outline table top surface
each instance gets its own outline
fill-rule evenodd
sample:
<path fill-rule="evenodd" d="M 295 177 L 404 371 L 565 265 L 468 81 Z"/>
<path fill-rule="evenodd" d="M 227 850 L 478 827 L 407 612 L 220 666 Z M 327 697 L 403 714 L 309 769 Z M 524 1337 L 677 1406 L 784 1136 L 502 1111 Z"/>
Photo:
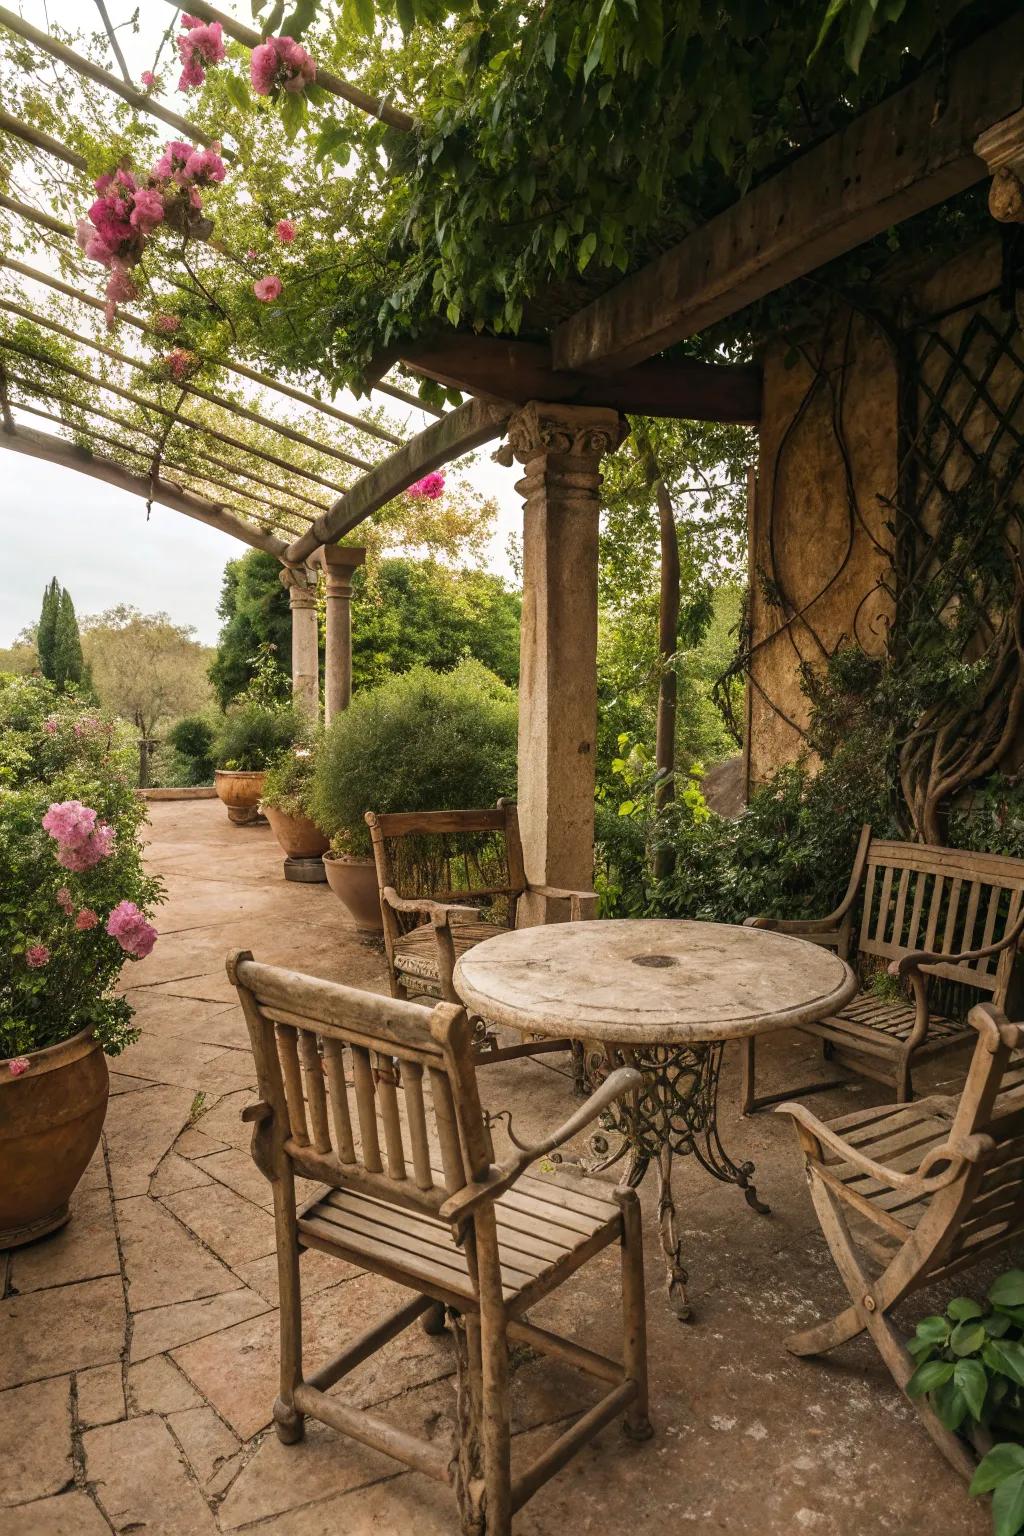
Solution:
<path fill-rule="evenodd" d="M 454 973 L 455 988 L 468 1007 L 487 1020 L 544 1035 L 581 1037 L 627 1044 L 684 1044 L 689 1041 L 742 1038 L 773 1029 L 817 1021 L 846 1005 L 859 987 L 851 968 L 829 950 L 805 940 L 760 929 L 690 920 L 643 919 L 586 921 L 543 925 L 505 932 L 470 949 L 459 960 Z"/>

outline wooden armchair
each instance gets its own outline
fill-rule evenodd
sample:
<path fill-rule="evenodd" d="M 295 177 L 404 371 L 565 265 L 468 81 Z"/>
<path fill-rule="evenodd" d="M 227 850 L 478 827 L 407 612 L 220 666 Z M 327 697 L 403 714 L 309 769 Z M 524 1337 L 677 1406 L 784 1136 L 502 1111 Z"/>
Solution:
<path fill-rule="evenodd" d="M 593 915 L 597 897 L 592 890 L 572 890 L 529 884 L 525 875 L 516 804 L 502 800 L 495 809 L 381 814 L 367 812 L 379 885 L 385 944 L 392 995 L 398 998 L 425 995 L 460 1002 L 451 981 L 455 963 L 464 951 L 505 929 L 515 927 L 519 899 L 528 891 L 564 903 L 571 920 Z"/>
<path fill-rule="evenodd" d="M 909 981 L 913 1000 L 883 998 L 868 986 L 839 1014 L 798 1028 L 821 1039 L 826 1057 L 861 1075 L 894 1086 L 898 1104 L 913 1098 L 912 1068 L 915 1063 L 966 1045 L 973 1030 L 950 1010 L 934 1006 L 932 983 L 958 984 L 973 1001 L 987 993 L 997 1008 L 1017 1012 L 1020 973 L 1017 961 L 1024 924 L 1024 861 L 1002 856 L 878 839 L 863 827 L 847 892 L 836 910 L 820 920 L 792 921 L 763 917 L 749 918 L 746 924 L 795 935 L 835 949 L 843 959 L 859 960 L 864 971 L 884 960 L 890 975 Z M 779 1094 L 758 1097 L 755 1088 L 755 1041 L 743 1041 L 742 1112 L 837 1085 L 835 1080 L 817 1082 Z M 854 947 L 854 914 L 860 906 L 859 934 Z"/>
<path fill-rule="evenodd" d="M 649 1438 L 642 1234 L 636 1193 L 589 1179 L 527 1175 L 529 1165 L 579 1132 L 614 1101 L 642 1085 L 638 1071 L 620 1068 L 552 1135 L 497 1166 L 479 1092 L 466 1011 L 445 1001 L 431 1009 L 263 965 L 241 951 L 227 961 L 249 1027 L 261 1099 L 242 1114 L 254 1123 L 252 1156 L 272 1186 L 277 1237 L 281 1337 L 280 1390 L 272 1415 L 284 1443 L 300 1440 L 307 1415 L 454 1487 L 466 1536 L 509 1536 L 512 1514 L 586 1442 L 619 1415 L 631 1437 Z M 461 1434 L 454 1455 L 345 1402 L 327 1390 L 420 1317 L 428 1333 L 442 1331 L 447 1310 L 456 1326 Z M 299 1254 L 306 1247 L 343 1258 L 407 1288 L 412 1299 L 315 1371 L 303 1365 Z M 509 1340 L 563 1359 L 608 1384 L 607 1394 L 514 1479 L 510 1473 Z M 523 1314 L 613 1242 L 621 1249 L 624 1331 L 622 1364 L 527 1322 Z M 296 1210 L 295 1176 L 319 1181 L 320 1189 Z"/>
<path fill-rule="evenodd" d="M 987 1003 L 973 1008 L 967 1021 L 977 1044 L 960 1098 L 934 1097 L 906 1106 L 866 1108 L 825 1123 L 800 1104 L 786 1103 L 777 1109 L 794 1120 L 804 1156 L 812 1200 L 825 1237 L 850 1297 L 850 1304 L 832 1320 L 790 1336 L 785 1346 L 798 1356 L 824 1353 L 867 1330 L 900 1389 L 904 1389 L 915 1365 L 887 1316 L 892 1307 L 921 1287 L 965 1269 L 1024 1235 L 1024 1189 L 1020 1178 L 1024 1153 L 1024 1092 L 1011 1057 L 1021 1042 L 1022 1026 L 1009 1023 L 998 1009 Z M 944 1428 L 925 1398 L 912 1399 L 929 1434 L 953 1467 L 969 1479 L 976 1464 L 958 1435 Z"/>

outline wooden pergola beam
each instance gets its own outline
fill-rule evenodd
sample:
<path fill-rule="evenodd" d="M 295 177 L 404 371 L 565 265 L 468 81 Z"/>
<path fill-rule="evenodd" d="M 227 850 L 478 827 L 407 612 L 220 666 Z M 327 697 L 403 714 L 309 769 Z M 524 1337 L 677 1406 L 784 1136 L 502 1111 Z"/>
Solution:
<path fill-rule="evenodd" d="M 27 144 L 48 154 L 64 162 L 75 169 L 83 172 L 87 171 L 87 163 L 83 157 L 48 134 L 22 121 L 0 108 L 0 129 L 20 139 Z"/>
<path fill-rule="evenodd" d="M 345 100 L 363 112 L 389 125 L 408 132 L 414 127 L 414 120 L 409 114 L 380 98 L 372 96 L 330 72 L 317 67 L 316 83 L 329 92 Z M 260 33 L 246 26 L 202 0 L 197 0 L 189 5 L 189 14 L 204 21 L 220 23 L 225 33 L 251 50 L 264 40 Z M 179 0 L 167 0 L 176 10 L 180 9 Z"/>
<path fill-rule="evenodd" d="M 74 226 L 30 205 L 0 192 L 0 207 L 21 217 L 25 217 L 57 234 L 73 239 L 75 235 Z"/>
<path fill-rule="evenodd" d="M 514 405 L 474 399 L 465 403 L 419 433 L 358 481 L 354 487 L 339 498 L 329 512 L 315 521 L 310 529 L 288 547 L 285 558 L 290 563 L 303 563 L 321 545 L 335 542 L 426 474 L 502 434 L 515 409 Z"/>
<path fill-rule="evenodd" d="M 214 140 L 195 124 L 162 105 L 150 95 L 138 90 L 43 31 L 33 26 L 7 7 L 0 5 L 0 24 L 79 74 L 102 86 L 120 97 L 137 110 L 158 118 L 182 134 L 203 145 L 210 145 Z M 229 150 L 221 151 L 225 159 L 234 158 Z"/>
<path fill-rule="evenodd" d="M 221 506 L 182 490 L 159 478 L 153 480 L 135 475 L 114 462 L 92 454 L 64 440 L 20 425 L 13 431 L 0 426 L 0 447 L 24 454 L 88 475 L 147 500 L 155 501 L 226 533 L 239 540 L 281 558 L 285 550 L 284 541 L 251 527 Z"/>
<path fill-rule="evenodd" d="M 742 197 L 738 202 L 555 329 L 551 352 L 555 368 L 605 373 L 629 367 L 739 311 L 752 302 L 825 264 L 896 224 L 969 188 L 988 174 L 972 147 L 980 132 L 1019 109 L 1024 99 L 1024 10 L 949 58 L 948 80 L 940 81 L 939 65 L 924 71 L 916 81 L 866 113 Z"/>
<path fill-rule="evenodd" d="M 756 425 L 760 419 L 762 385 L 760 368 L 750 365 L 716 365 L 689 359 L 652 361 L 624 371 L 596 376 L 577 371 L 559 371 L 551 368 L 550 349 L 543 344 L 480 336 L 453 334 L 402 349 L 401 358 L 410 367 L 442 383 L 477 395 L 524 404 L 531 400 L 611 407 L 621 412 L 660 417 Z"/>

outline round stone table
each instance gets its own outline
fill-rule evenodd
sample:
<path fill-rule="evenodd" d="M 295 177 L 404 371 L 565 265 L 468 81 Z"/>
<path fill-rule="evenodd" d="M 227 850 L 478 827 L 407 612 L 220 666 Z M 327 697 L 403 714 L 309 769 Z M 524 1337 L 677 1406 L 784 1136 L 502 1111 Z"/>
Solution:
<path fill-rule="evenodd" d="M 659 1224 L 669 1271 L 669 1296 L 679 1317 L 690 1317 L 671 1183 L 673 1157 L 691 1155 L 714 1177 L 740 1186 L 752 1208 L 767 1213 L 752 1184 L 753 1164 L 734 1162 L 722 1146 L 717 1125 L 717 1094 L 723 1042 L 817 1020 L 841 1009 L 856 994 L 858 983 L 850 967 L 830 951 L 804 940 L 760 929 L 684 920 L 643 919 L 586 921 L 536 926 L 502 933 L 466 951 L 454 969 L 454 987 L 474 1015 L 537 1036 L 569 1037 L 584 1042 L 588 1078 L 593 1085 L 617 1064 L 632 1064 L 644 1072 L 644 1089 L 615 1107 L 603 1125 L 618 1145 L 599 1135 L 592 1138 L 591 1172 L 629 1156 L 623 1181 L 636 1186 L 654 1161 L 659 1172 Z"/>

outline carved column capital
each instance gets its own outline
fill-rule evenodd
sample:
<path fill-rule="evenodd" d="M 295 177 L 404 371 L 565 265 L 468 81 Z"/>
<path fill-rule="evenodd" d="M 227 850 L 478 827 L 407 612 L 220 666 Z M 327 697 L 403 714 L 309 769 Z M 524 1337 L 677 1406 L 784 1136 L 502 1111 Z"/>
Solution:
<path fill-rule="evenodd" d="M 625 421 L 614 408 L 580 407 L 558 403 L 530 402 L 510 418 L 507 431 L 507 441 L 492 455 L 495 461 L 508 467 L 516 460 L 526 467 L 540 457 L 555 456 L 568 463 L 566 467 L 595 468 L 603 456 L 616 450 L 628 432 Z"/>
<path fill-rule="evenodd" d="M 979 136 L 974 145 L 975 152 L 985 163 L 993 179 L 989 191 L 989 210 L 999 222 L 1024 223 L 1024 108 L 994 125 Z"/>
<path fill-rule="evenodd" d="M 308 565 L 294 566 L 285 565 L 280 573 L 280 579 L 289 594 L 290 606 L 293 612 L 297 609 L 307 609 L 315 607 L 317 594 L 317 571 Z"/>
<path fill-rule="evenodd" d="M 343 597 L 350 597 L 355 570 L 365 562 L 366 554 L 366 547 L 352 546 L 323 546 L 320 551 L 320 558 L 326 577 L 326 592 L 328 598 Z"/>

